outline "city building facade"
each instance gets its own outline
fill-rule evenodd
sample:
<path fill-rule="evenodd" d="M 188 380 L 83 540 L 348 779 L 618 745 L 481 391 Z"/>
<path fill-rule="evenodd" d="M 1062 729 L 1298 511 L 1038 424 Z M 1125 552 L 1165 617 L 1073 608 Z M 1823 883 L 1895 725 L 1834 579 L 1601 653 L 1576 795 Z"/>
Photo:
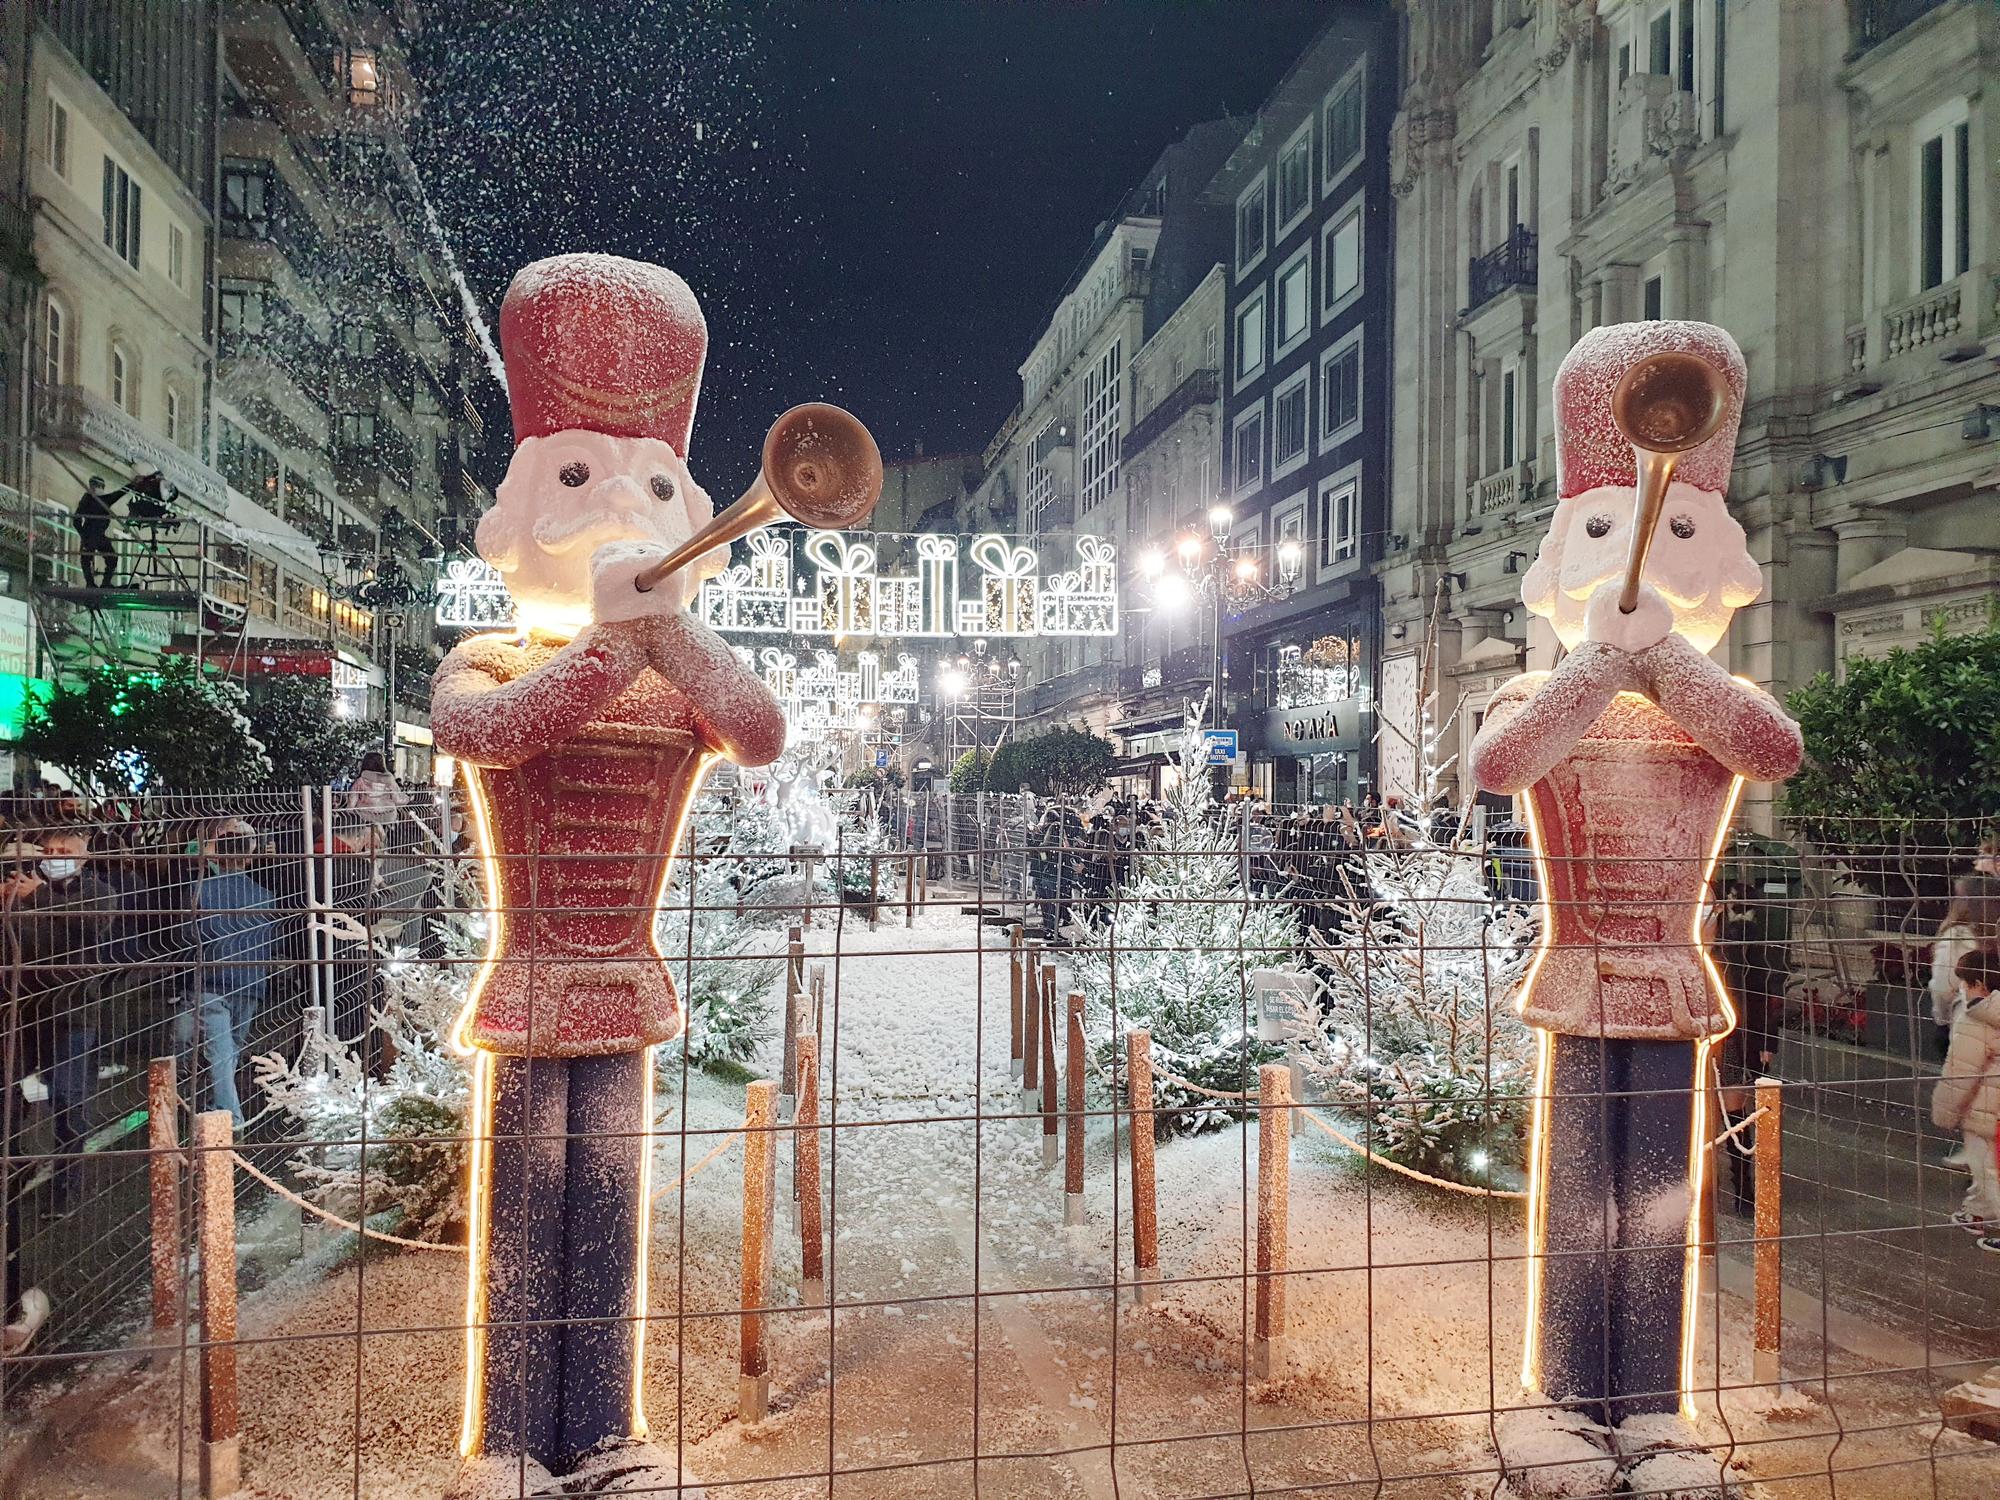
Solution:
<path fill-rule="evenodd" d="M 1539 5 L 1410 0 L 1402 100 L 1390 144 L 1397 251 L 1392 538 L 1380 573 L 1388 648 L 1380 711 L 1405 736 L 1420 736 L 1425 693 L 1435 689 L 1439 755 L 1463 754 L 1493 691 L 1518 670 L 1552 664 L 1554 637 L 1520 607 L 1519 586 L 1555 503 L 1554 428 L 1546 390 L 1564 353 L 1584 331 L 1604 323 L 1654 317 L 1707 319 L 1731 330 L 1745 352 L 1751 381 L 1729 501 L 1766 573 L 1763 597 L 1737 615 L 1719 659 L 1780 694 L 1855 657 L 1982 623 L 2000 584 L 2000 291 L 2000 206 L 1989 165 L 2000 136 L 2000 9 L 1972 0 L 1860 0 L 1826 8 L 1760 0 L 1584 0 Z M 1414 759 L 1402 758 L 1389 782 L 1414 780 Z"/>
<path fill-rule="evenodd" d="M 1218 611 L 1222 631 L 1220 724 L 1239 732 L 1238 780 L 1277 804 L 1318 804 L 1359 799 L 1374 783 L 1372 712 L 1379 614 L 1374 574 L 1386 541 L 1392 236 L 1385 147 L 1398 87 L 1394 16 L 1343 16 L 1328 25 L 1281 80 L 1205 193 L 1229 213 L 1221 359 L 1221 465 L 1212 500 L 1216 524 L 1200 526 L 1186 550 L 1201 607 Z"/>

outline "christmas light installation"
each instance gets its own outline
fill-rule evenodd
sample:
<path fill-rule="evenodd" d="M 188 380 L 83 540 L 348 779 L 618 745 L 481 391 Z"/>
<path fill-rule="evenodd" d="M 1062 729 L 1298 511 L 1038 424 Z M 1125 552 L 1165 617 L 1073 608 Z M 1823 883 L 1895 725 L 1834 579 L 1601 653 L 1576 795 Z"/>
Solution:
<path fill-rule="evenodd" d="M 699 302 L 672 271 L 606 256 L 573 254 L 524 267 L 504 298 L 500 322 L 517 450 L 476 539 L 513 602 L 518 635 L 483 634 L 456 646 L 437 672 L 432 707 L 436 747 L 465 769 L 484 869 L 492 939 L 453 1037 L 475 1053 L 463 1465 L 449 1495 L 675 1490 L 686 1481 L 673 1455 L 647 1442 L 642 1390 L 654 1049 L 680 1034 L 685 1018 L 656 938 L 656 921 L 695 792 L 716 758 L 763 766 L 782 752 L 786 728 L 780 706 L 757 674 L 687 609 L 744 514 L 798 505 L 821 527 L 864 520 L 880 490 L 880 457 L 860 423 L 830 407 L 795 408 L 772 427 L 758 484 L 719 518 L 684 462 L 708 340 Z M 481 598 L 477 577 L 445 570 L 458 601 Z"/>
<path fill-rule="evenodd" d="M 1658 321 L 1595 329 L 1573 348 L 1554 380 L 1560 501 L 1522 588 L 1523 603 L 1550 622 L 1569 653 L 1553 672 L 1520 675 L 1499 689 L 1471 749 L 1470 770 L 1483 790 L 1521 795 L 1544 902 L 1540 946 L 1516 996 L 1523 1019 L 1540 1031 L 1529 1157 L 1529 1265 L 1523 1382 L 1541 1401 L 1496 1423 L 1503 1467 L 1515 1493 L 1532 1500 L 1585 1480 L 1607 1489 L 1726 1496 L 1727 1476 L 1693 1429 L 1693 1347 L 1699 1295 L 1699 1210 L 1706 1168 L 1704 1088 L 1711 1051 L 1735 1025 L 1735 1011 L 1701 931 L 1711 880 L 1745 783 L 1783 780 L 1801 759 L 1800 731 L 1768 694 L 1709 661 L 1734 612 L 1757 597 L 1762 577 L 1724 500 L 1745 393 L 1745 363 L 1729 334 L 1708 324 Z"/>

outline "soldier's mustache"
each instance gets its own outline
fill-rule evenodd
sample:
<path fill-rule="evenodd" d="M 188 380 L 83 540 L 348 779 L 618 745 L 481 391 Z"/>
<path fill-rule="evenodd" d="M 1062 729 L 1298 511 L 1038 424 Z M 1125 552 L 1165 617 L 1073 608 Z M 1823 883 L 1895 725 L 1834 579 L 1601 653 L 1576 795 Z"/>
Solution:
<path fill-rule="evenodd" d="M 546 550 L 555 550 L 587 538 L 606 540 L 605 532 L 614 532 L 619 535 L 651 539 L 655 536 L 654 528 L 646 525 L 644 515 L 618 509 L 598 508 L 580 515 L 546 516 L 536 520 L 533 526 L 533 537 L 537 544 Z"/>

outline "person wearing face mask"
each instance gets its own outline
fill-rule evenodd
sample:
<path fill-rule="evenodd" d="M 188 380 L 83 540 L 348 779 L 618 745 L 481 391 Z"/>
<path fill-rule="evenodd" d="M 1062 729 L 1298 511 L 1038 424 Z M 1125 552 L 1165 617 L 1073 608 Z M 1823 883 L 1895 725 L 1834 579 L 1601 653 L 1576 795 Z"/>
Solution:
<path fill-rule="evenodd" d="M 209 870 L 199 884 L 195 927 L 199 946 L 197 1007 L 195 1013 L 183 1012 L 176 1027 L 182 1053 L 192 1048 L 196 1015 L 200 1017 L 204 1059 L 215 1108 L 228 1110 L 240 1128 L 244 1118 L 236 1081 L 238 1059 L 269 982 L 279 933 L 277 903 L 270 891 L 249 873 L 259 842 L 254 828 L 236 817 L 215 824 L 203 848 Z"/>
<path fill-rule="evenodd" d="M 55 1148 L 61 1160 L 54 1175 L 51 1207 L 55 1213 L 69 1212 L 79 1201 L 89 1102 L 95 1080 L 103 977 L 109 966 L 118 908 L 117 891 L 86 871 L 90 842 L 86 829 L 58 829 L 44 834 L 33 870 L 7 882 L 9 890 L 18 891 L 6 908 L 21 950 L 20 990 L 23 1024 L 36 1032 L 48 1069 L 46 1077 Z"/>

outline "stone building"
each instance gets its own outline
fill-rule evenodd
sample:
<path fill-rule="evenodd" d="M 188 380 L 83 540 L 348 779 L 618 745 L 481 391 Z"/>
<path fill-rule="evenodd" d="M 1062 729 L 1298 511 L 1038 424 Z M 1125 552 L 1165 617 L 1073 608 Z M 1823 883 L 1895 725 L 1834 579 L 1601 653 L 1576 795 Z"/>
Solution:
<path fill-rule="evenodd" d="M 1331 21 L 1281 79 L 1205 192 L 1231 222 L 1222 358 L 1223 466 L 1211 500 L 1233 514 L 1226 537 L 1201 525 L 1191 559 L 1208 590 L 1202 608 L 1221 608 L 1226 684 L 1220 722 L 1240 731 L 1241 775 L 1276 803 L 1317 803 L 1358 798 L 1373 781 L 1370 705 L 1379 615 L 1373 569 L 1383 554 L 1388 485 L 1391 216 L 1385 146 L 1397 91 L 1395 18 L 1385 11 Z"/>
<path fill-rule="evenodd" d="M 1766 573 L 1764 597 L 1738 615 L 1719 657 L 1779 694 L 1862 653 L 1980 622 L 2000 584 L 2000 293 L 2000 200 L 1989 165 L 2000 146 L 2000 8 L 1974 0 L 1862 0 L 1808 7 L 1777 0 L 1492 0 L 1408 0 L 1402 101 L 1390 144 L 1397 255 L 1391 539 L 1380 573 L 1386 634 L 1382 714 L 1411 734 L 1418 724 L 1418 646 L 1435 630 L 1442 753 L 1463 753 L 1493 690 L 1516 670 L 1552 663 L 1554 638 L 1520 607 L 1518 586 L 1553 509 L 1556 475 L 1547 387 L 1563 355 L 1580 334 L 1602 323 L 1653 317 L 1706 319 L 1727 327 L 1743 347 L 1751 381 L 1730 500 Z"/>

